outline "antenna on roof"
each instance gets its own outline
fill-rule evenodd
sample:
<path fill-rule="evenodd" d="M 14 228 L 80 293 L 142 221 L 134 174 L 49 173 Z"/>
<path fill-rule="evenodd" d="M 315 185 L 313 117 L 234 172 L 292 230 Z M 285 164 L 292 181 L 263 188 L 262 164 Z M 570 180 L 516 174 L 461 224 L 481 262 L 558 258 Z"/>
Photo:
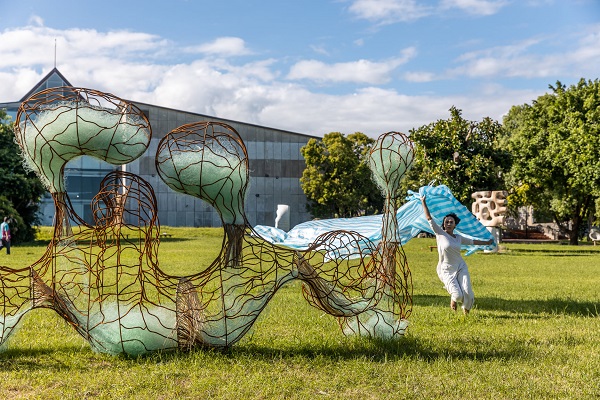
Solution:
<path fill-rule="evenodd" d="M 56 70 L 56 62 L 57 46 L 57 40 L 55 37 L 55 41 L 54 56 L 54 67 Z"/>

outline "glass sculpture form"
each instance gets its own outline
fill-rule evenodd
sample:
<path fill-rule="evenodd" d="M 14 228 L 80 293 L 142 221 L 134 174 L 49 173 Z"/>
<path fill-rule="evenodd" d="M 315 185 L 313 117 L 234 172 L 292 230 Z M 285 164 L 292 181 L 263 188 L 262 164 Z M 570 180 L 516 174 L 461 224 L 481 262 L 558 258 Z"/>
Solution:
<path fill-rule="evenodd" d="M 0 346 L 6 342 L 25 313 L 36 308 L 50 308 L 59 313 L 97 352 L 136 355 L 158 350 L 209 347 L 229 347 L 244 337 L 279 288 L 296 278 L 302 281 L 304 298 L 312 305 L 337 318 L 344 333 L 387 338 L 399 337 L 404 334 L 412 308 L 412 282 L 409 267 L 398 236 L 398 223 L 395 210 L 399 183 L 412 161 L 413 144 L 404 134 L 393 132 L 382 135 L 371 150 L 369 161 L 375 180 L 385 196 L 385 208 L 381 222 L 381 238 L 376 243 L 351 230 L 335 230 L 320 235 L 306 248 L 298 249 L 272 243 L 266 240 L 248 223 L 244 209 L 249 176 L 247 151 L 239 134 L 227 123 L 199 122 L 180 126 L 166 135 L 159 143 L 155 159 L 158 175 L 172 190 L 205 200 L 219 212 L 223 223 L 224 237 L 220 254 L 210 265 L 199 265 L 196 274 L 181 276 L 168 275 L 160 267 L 160 226 L 157 217 L 157 202 L 152 186 L 138 175 L 118 169 L 106 174 L 91 205 L 95 224 L 88 224 L 74 211 L 65 187 L 64 168 L 70 160 L 85 154 L 118 166 L 131 162 L 147 151 L 152 133 L 148 119 L 136 106 L 109 94 L 82 88 L 61 87 L 41 91 L 22 103 L 16 122 L 16 138 L 27 166 L 37 173 L 51 194 L 55 203 L 54 235 L 43 256 L 33 265 L 17 269 L 0 267 Z"/>

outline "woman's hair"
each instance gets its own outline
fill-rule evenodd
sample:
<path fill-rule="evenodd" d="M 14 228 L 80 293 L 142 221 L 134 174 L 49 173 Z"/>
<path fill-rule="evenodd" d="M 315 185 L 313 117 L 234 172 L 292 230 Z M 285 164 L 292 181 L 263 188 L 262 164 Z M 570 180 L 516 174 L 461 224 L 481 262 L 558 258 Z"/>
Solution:
<path fill-rule="evenodd" d="M 443 220 L 442 223 L 442 227 L 445 231 L 445 228 L 444 227 L 446 218 L 450 217 L 454 219 L 455 223 L 455 225 L 458 225 L 460 221 L 460 219 L 455 213 L 451 213 L 447 215 L 446 215 Z"/>

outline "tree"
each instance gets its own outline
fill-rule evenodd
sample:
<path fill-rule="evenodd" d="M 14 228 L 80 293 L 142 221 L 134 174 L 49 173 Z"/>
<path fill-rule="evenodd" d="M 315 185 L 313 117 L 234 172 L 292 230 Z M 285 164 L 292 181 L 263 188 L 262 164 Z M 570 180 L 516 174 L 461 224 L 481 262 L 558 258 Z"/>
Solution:
<path fill-rule="evenodd" d="M 0 127 L 0 186 L 2 190 L 0 198 L 0 219 L 5 216 L 12 216 L 11 233 L 14 242 L 33 240 L 35 235 L 35 226 L 37 222 L 38 203 L 45 190 L 42 184 L 33 172 L 25 170 L 20 154 L 20 150 L 14 140 L 14 124 L 1 122 Z M 4 110 L 0 110 L 0 120 L 6 121 L 7 116 Z"/>
<path fill-rule="evenodd" d="M 325 135 L 322 140 L 312 139 L 300 150 L 307 164 L 301 179 L 302 188 L 309 201 L 308 209 L 314 217 L 349 217 L 380 212 L 383 206 L 383 198 L 380 191 L 372 180 L 367 158 L 368 153 L 375 141 L 362 133 L 358 132 L 345 137 L 342 133 L 332 132 Z"/>
<path fill-rule="evenodd" d="M 487 117 L 480 122 L 468 121 L 463 118 L 459 109 L 452 107 L 450 111 L 451 117 L 447 120 L 440 120 L 410 131 L 410 138 L 415 144 L 415 158 L 411 169 L 408 173 L 401 186 L 401 190 L 405 193 L 407 189 L 415 190 L 434 181 L 438 184 L 443 184 L 447 186 L 461 203 L 468 207 L 472 202 L 471 195 L 474 191 L 488 190 L 499 190 L 504 189 L 502 171 L 510 166 L 510 155 L 498 147 L 498 140 L 501 135 L 502 124 Z"/>
<path fill-rule="evenodd" d="M 581 79 L 578 84 L 568 87 L 557 81 L 556 86 L 548 86 L 553 92 L 541 96 L 530 105 L 526 104 L 512 107 L 503 122 L 507 134 L 503 140 L 508 149 L 513 153 L 514 163 L 507 177 L 507 182 L 513 190 L 520 189 L 522 193 L 520 197 L 534 207 L 535 212 L 551 216 L 563 233 L 567 234 L 571 244 L 577 245 L 580 230 L 590 214 L 596 211 L 596 218 L 600 217 L 599 208 L 595 205 L 600 203 L 600 82 Z"/>

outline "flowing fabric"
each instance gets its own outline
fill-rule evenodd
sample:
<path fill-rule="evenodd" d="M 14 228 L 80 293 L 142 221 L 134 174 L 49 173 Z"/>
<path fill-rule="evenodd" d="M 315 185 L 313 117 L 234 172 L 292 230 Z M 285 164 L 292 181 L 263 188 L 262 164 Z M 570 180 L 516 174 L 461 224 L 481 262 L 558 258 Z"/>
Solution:
<path fill-rule="evenodd" d="M 423 231 L 434 234 L 424 214 L 421 202 L 421 196 L 426 195 L 427 204 L 433 219 L 441 226 L 444 217 L 450 213 L 454 213 L 460 218 L 460 222 L 455 231 L 461 235 L 474 240 L 486 240 L 493 239 L 492 235 L 480 221 L 463 205 L 454 197 L 446 185 L 434 186 L 422 186 L 418 192 L 408 191 L 407 202 L 397 211 L 396 216 L 398 223 L 398 236 L 402 244 L 405 244 L 411 239 Z M 376 245 L 381 239 L 382 215 L 375 215 L 362 217 L 329 219 L 309 221 L 299 224 L 288 232 L 270 226 L 258 225 L 254 227 L 255 232 L 268 241 L 272 243 L 296 249 L 305 249 L 320 235 L 337 230 L 341 230 L 357 232 Z M 495 244 L 483 246 L 467 245 L 461 247 L 467 251 L 466 256 L 478 250 L 490 250 L 494 248 Z"/>

